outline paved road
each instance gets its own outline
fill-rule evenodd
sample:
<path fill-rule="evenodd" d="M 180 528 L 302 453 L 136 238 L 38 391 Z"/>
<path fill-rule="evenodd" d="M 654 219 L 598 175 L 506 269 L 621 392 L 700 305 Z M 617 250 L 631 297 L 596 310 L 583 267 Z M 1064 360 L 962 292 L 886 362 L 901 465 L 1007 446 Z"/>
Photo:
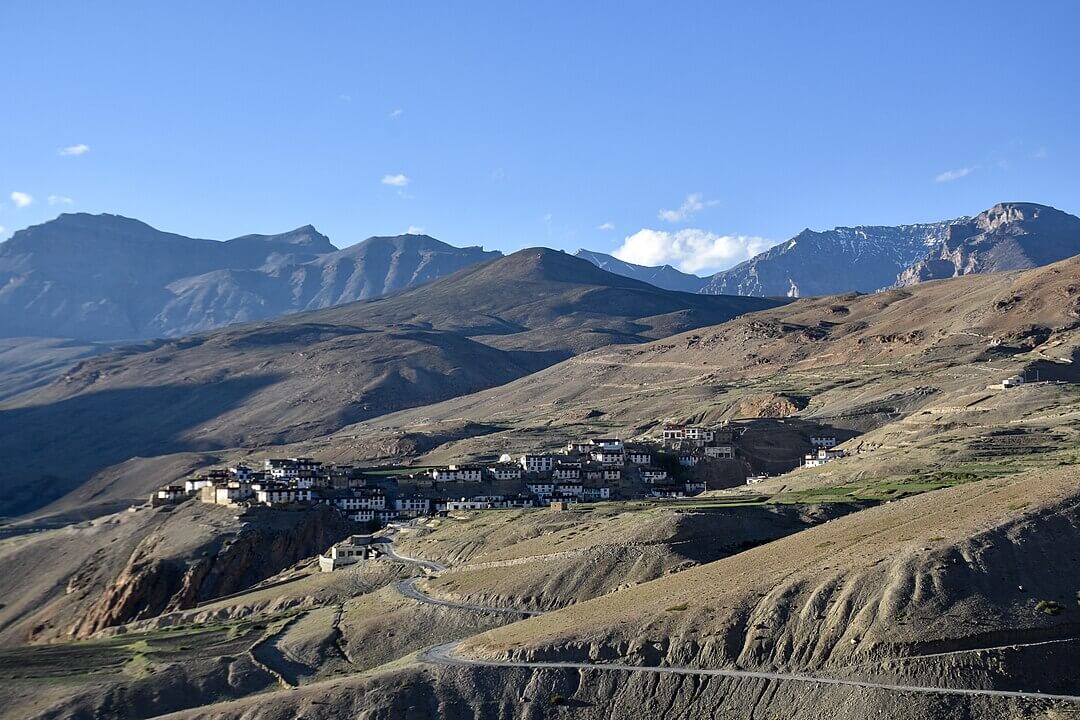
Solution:
<path fill-rule="evenodd" d="M 420 660 L 436 665 L 547 669 L 581 669 L 646 673 L 757 679 L 781 682 L 797 682 L 807 684 L 841 686 L 910 693 L 1033 699 L 1080 703 L 1080 695 L 1072 695 L 1035 692 L 908 685 L 827 677 L 796 673 L 710 668 L 676 667 L 654 667 L 612 663 L 588 663 L 584 662 L 491 660 L 468 657 L 457 653 L 461 639 L 422 651 L 419 655 Z M 407 597 L 421 603 L 481 612 L 495 612 L 526 617 L 540 615 L 542 612 L 491 607 L 470 603 L 459 603 L 432 597 L 420 591 L 415 585 L 417 577 L 396 583 L 396 589 Z M 437 571 L 445 570 L 446 566 L 440 564 L 399 555 L 388 541 L 386 554 L 392 558 L 421 565 Z M 1005 649 L 1019 645 L 988 649 Z M 1048 644 L 1040 641 L 1031 645 Z"/>
<path fill-rule="evenodd" d="M 542 614 L 542 612 L 519 609 L 493 607 L 470 603 L 457 602 L 436 598 L 425 594 L 416 588 L 415 584 L 419 578 L 412 578 L 395 583 L 395 588 L 402 594 L 420 603 L 465 610 L 477 612 L 506 614 L 521 617 L 527 617 Z"/>
<path fill-rule="evenodd" d="M 948 695 L 982 696 L 1062 701 L 1080 703 L 1080 696 L 1032 692 L 939 687 L 895 684 L 825 677 L 795 673 L 724 669 L 679 667 L 653 667 L 611 663 L 599 663 L 544 661 L 537 662 L 484 660 L 463 656 L 456 653 L 461 640 L 426 649 L 419 656 L 422 661 L 438 665 L 549 669 L 581 669 L 646 673 L 759 679 L 782 682 L 798 682 L 807 684 L 845 686 L 888 691 Z"/>
<path fill-rule="evenodd" d="M 432 572 L 441 572 L 449 569 L 446 565 L 433 561 L 415 558 L 398 553 L 393 546 L 392 542 L 389 538 L 382 540 L 381 549 L 386 556 L 392 559 L 402 562 L 416 565 Z"/>

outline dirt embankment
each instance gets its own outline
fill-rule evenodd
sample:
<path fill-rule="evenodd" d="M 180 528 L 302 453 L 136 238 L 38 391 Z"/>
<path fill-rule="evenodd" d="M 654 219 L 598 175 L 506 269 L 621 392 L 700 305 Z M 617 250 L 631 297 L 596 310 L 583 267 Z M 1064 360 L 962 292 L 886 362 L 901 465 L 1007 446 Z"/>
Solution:
<path fill-rule="evenodd" d="M 304 558 L 315 554 L 348 535 L 353 524 L 328 507 L 311 511 L 288 513 L 296 517 L 269 517 L 275 511 L 254 513 L 249 524 L 227 542 L 215 537 L 189 556 L 170 556 L 166 549 L 169 540 L 159 532 L 144 538 L 131 554 L 120 573 L 104 590 L 97 601 L 91 604 L 69 633 L 76 638 L 88 637 L 101 629 L 192 607 L 198 603 L 242 590 Z"/>
<path fill-rule="evenodd" d="M 779 669 L 815 672 L 848 672 L 856 666 L 862 676 L 902 676 L 934 684 L 956 679 L 957 663 L 896 667 L 895 661 L 911 657 L 1075 637 L 1080 629 L 1080 611 L 1076 606 L 1080 568 L 1080 479 L 1070 467 L 981 482 L 903 500 L 851 515 L 726 559 L 473 638 L 463 645 L 465 652 L 490 657 L 538 660 L 620 661 L 632 664 Z M 1037 680 L 1044 691 L 1055 679 L 1032 674 L 1029 667 L 1004 661 L 975 663 L 964 681 L 975 687 L 1024 687 Z"/>
<path fill-rule="evenodd" d="M 260 510 L 238 517 L 236 510 L 189 501 L 174 508 L 145 509 L 120 513 L 71 527 L 8 540 L 0 546 L 0 560 L 7 571 L 0 578 L 0 642 L 13 643 L 47 641 L 67 637 L 84 638 L 104 628 L 191 607 L 195 604 L 245 589 L 304 558 L 312 556 L 355 530 L 353 524 L 329 508 L 298 512 Z"/>

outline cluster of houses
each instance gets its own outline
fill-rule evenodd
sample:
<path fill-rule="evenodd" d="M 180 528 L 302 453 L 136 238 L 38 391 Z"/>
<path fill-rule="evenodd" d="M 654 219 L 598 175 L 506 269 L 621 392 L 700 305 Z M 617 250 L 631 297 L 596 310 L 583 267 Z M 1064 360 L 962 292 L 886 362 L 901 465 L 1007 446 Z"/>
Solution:
<path fill-rule="evenodd" d="M 407 475 L 381 476 L 351 466 L 331 465 L 303 457 L 266 459 L 259 470 L 243 464 L 198 474 L 181 484 L 161 488 L 150 500 L 157 505 L 174 503 L 193 497 L 202 502 L 237 507 L 263 506 L 276 507 L 325 504 L 335 507 L 354 521 L 384 524 L 391 521 L 461 511 L 532 507 L 602 501 L 617 498 L 675 498 L 695 495 L 706 490 L 706 483 L 689 470 L 704 460 L 731 460 L 735 458 L 734 431 L 721 429 L 665 425 L 662 444 L 643 443 L 629 444 L 616 437 L 569 441 L 559 452 L 500 456 L 497 462 L 449 465 Z"/>

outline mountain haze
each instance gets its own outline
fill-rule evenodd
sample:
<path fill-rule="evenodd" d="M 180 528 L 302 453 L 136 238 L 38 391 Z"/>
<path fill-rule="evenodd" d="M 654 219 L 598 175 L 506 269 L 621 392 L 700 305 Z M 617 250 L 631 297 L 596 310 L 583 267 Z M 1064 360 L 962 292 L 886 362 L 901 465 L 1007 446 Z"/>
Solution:
<path fill-rule="evenodd" d="M 422 234 L 372 238 L 340 251 L 310 225 L 279 235 L 249 235 L 222 242 L 161 232 L 139 221 L 113 215 L 65 214 L 52 221 L 20 231 L 0 246 L 0 337 L 37 336 L 73 338 L 92 342 L 170 337 L 373 297 L 408 288 L 501 254 L 476 247 L 454 248 Z"/>

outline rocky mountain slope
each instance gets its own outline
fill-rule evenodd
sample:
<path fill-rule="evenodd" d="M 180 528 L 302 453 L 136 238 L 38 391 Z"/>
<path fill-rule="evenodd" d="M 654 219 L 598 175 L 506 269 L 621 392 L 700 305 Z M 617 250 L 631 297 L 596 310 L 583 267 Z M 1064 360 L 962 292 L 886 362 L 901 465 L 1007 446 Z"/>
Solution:
<path fill-rule="evenodd" d="M 583 249 L 579 249 L 574 255 L 588 261 L 607 271 L 649 283 L 661 288 L 686 292 L 700 292 L 708 280 L 692 274 L 682 272 L 669 265 L 657 266 L 643 266 L 621 260 L 608 254 Z"/>
<path fill-rule="evenodd" d="M 83 362 L 55 382 L 0 406 L 0 454 L 22 457 L 24 472 L 4 478 L 0 515 L 31 510 L 83 484 L 100 471 L 140 458 L 241 447 L 263 447 L 321 437 L 357 421 L 500 385 L 574 355 L 609 344 L 640 343 L 778 304 L 773 300 L 675 293 L 606 272 L 587 262 L 556 251 L 531 248 L 390 297 L 289 316 L 271 322 L 233 327 L 200 336 L 130 347 Z M 146 491 L 170 478 L 150 475 L 144 465 L 137 473 Z"/>
<path fill-rule="evenodd" d="M 372 238 L 340 251 L 310 225 L 279 235 L 249 235 L 222 242 L 190 238 L 157 230 L 139 221 L 113 215 L 64 214 L 52 221 L 22 230 L 0 246 L 0 337 L 41 336 L 73 338 L 85 341 L 108 341 L 175 336 L 373 297 L 411 287 L 499 255 L 477 247 L 455 248 L 423 235 Z"/>
<path fill-rule="evenodd" d="M 806 297 L 849 292 L 872 292 L 895 284 L 908 285 L 922 281 L 968 274 L 1023 269 L 1046 265 L 1080 253 L 1080 219 L 1053 208 L 1032 203 L 1002 203 L 974 217 L 917 225 L 840 227 L 824 232 L 807 231 L 745 262 L 709 277 L 701 292 L 764 296 Z"/>
<path fill-rule="evenodd" d="M 924 257 L 899 274 L 896 285 L 905 286 L 925 281 L 971 274 L 1025 269 L 1045 265 L 1080 254 L 1080 219 L 1050 207 L 1029 203 L 1002 203 L 969 220 L 958 221 L 951 224 L 941 242 Z"/>
<path fill-rule="evenodd" d="M 893 284 L 898 273 L 941 243 L 953 221 L 936 223 L 896 226 L 872 226 L 838 227 L 828 231 L 818 232 L 807 229 L 790 239 L 728 270 L 722 271 L 708 278 L 700 292 L 761 296 L 798 297 L 819 296 L 853 291 L 872 292 Z"/>

